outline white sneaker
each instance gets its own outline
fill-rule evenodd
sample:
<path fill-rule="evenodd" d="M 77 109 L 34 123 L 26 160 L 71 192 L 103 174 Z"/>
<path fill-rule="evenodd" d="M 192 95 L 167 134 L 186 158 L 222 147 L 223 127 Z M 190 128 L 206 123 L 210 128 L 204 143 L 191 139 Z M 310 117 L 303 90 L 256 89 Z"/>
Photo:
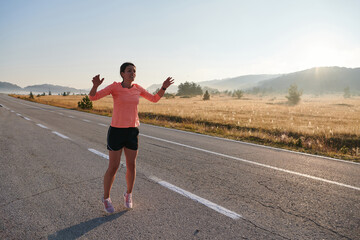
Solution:
<path fill-rule="evenodd" d="M 102 201 L 104 204 L 104 208 L 105 212 L 109 213 L 113 213 L 115 210 L 113 206 L 110 198 L 106 199 L 103 198 Z"/>
<path fill-rule="evenodd" d="M 130 208 L 131 209 L 133 205 L 132 198 L 132 193 L 125 193 L 124 196 L 124 205 L 126 208 Z"/>

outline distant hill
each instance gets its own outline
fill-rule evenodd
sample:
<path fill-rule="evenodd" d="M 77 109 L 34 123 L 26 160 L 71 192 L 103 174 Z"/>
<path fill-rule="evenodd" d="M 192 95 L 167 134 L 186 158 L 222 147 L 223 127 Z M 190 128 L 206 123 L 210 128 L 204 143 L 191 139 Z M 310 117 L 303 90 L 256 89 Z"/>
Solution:
<path fill-rule="evenodd" d="M 77 89 L 75 88 L 67 87 L 56 85 L 47 84 L 37 85 L 33 85 L 22 88 L 14 84 L 13 84 L 6 82 L 0 82 L 0 92 L 7 93 L 17 93 L 22 94 L 32 92 L 35 94 L 45 92 L 47 95 L 50 90 L 52 94 L 57 94 L 65 92 L 76 93 L 86 93 L 89 91 L 87 90 Z"/>
<path fill-rule="evenodd" d="M 281 76 L 280 74 L 271 75 L 267 74 L 263 74 L 259 75 L 247 75 L 231 78 L 229 78 L 221 80 L 213 80 L 200 82 L 196 83 L 203 87 L 207 87 L 215 89 L 217 89 L 220 91 L 231 90 L 231 91 L 239 89 L 246 89 L 251 88 L 257 86 L 258 83 L 262 81 L 272 79 Z"/>
<path fill-rule="evenodd" d="M 302 89 L 304 93 L 318 94 L 335 93 L 339 93 L 344 91 L 344 88 L 349 87 L 351 92 L 360 94 L 360 68 L 328 67 L 318 67 L 288 74 L 266 75 L 267 74 L 259 75 L 248 75 L 220 80 L 216 80 L 200 82 L 196 83 L 204 87 L 208 87 L 222 91 L 226 90 L 230 90 L 232 91 L 237 89 L 250 90 L 254 88 L 267 90 L 269 92 L 287 92 L 290 85 L 295 83 L 301 91 Z"/>
<path fill-rule="evenodd" d="M 299 89 L 302 89 L 304 93 L 315 93 L 319 94 L 330 93 L 343 92 L 345 87 L 349 87 L 351 91 L 356 92 L 360 92 L 360 68 L 327 67 L 320 67 L 316 68 L 312 68 L 307 70 L 282 75 L 276 78 L 265 81 L 259 82 L 258 87 L 262 88 L 271 89 L 275 91 L 282 92 L 287 91 L 290 85 L 295 83 Z"/>
<path fill-rule="evenodd" d="M 233 78 L 229 78 L 221 80 L 214 80 L 198 82 L 195 83 L 199 85 L 204 89 L 215 89 L 220 91 L 231 90 L 231 91 L 239 89 L 245 89 L 250 88 L 256 86 L 261 81 L 271 79 L 280 76 L 280 74 L 273 75 L 263 74 L 261 75 L 247 75 Z M 154 91 L 162 86 L 161 84 L 154 84 L 147 88 L 147 91 L 153 93 Z M 178 88 L 179 87 L 175 85 L 171 85 L 167 91 L 167 92 L 172 93 L 177 93 Z"/>
<path fill-rule="evenodd" d="M 14 84 L 13 84 L 6 82 L 0 82 L 0 91 L 3 92 L 21 91 L 22 91 L 22 88 Z"/>
<path fill-rule="evenodd" d="M 162 84 L 154 84 L 152 85 L 146 89 L 148 92 L 152 93 L 156 91 L 158 89 L 162 87 Z M 166 92 L 169 93 L 177 93 L 178 87 L 177 85 L 171 85 L 167 90 Z"/>
<path fill-rule="evenodd" d="M 47 84 L 43 84 L 41 85 L 34 85 L 25 87 L 24 90 L 30 92 L 30 91 L 39 92 L 43 92 L 47 93 L 50 91 L 53 93 L 60 93 L 67 92 L 76 93 L 83 92 L 86 90 L 81 90 L 69 87 L 67 87 L 56 85 Z"/>
<path fill-rule="evenodd" d="M 318 67 L 287 74 L 273 74 L 247 75 L 219 80 L 215 80 L 196 82 L 204 89 L 216 89 L 220 91 L 230 90 L 231 91 L 239 89 L 246 90 L 250 90 L 255 88 L 258 90 L 265 90 L 269 92 L 279 92 L 283 93 L 288 91 L 290 85 L 295 83 L 301 91 L 302 89 L 304 93 L 316 94 L 337 93 L 342 93 L 346 87 L 349 87 L 351 92 L 356 94 L 360 94 L 360 68 L 328 67 Z M 157 88 L 161 87 L 161 84 L 155 84 L 146 89 L 150 92 L 154 92 Z M 177 92 L 177 86 L 171 86 L 169 90 L 175 93 Z"/>

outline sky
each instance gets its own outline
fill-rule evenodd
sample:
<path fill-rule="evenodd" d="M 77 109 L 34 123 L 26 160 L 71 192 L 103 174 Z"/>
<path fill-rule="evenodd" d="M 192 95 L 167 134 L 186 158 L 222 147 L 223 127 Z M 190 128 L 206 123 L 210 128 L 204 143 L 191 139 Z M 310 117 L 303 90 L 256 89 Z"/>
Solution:
<path fill-rule="evenodd" d="M 13 83 L 21 87 L 39 84 L 51 84 L 86 89 L 92 86 L 92 77 L 98 74 L 105 79 L 104 86 L 116 81 L 120 81 L 119 68 L 123 62 L 132 61 L 137 67 L 136 83 L 146 88 L 154 84 L 160 84 L 169 76 L 174 77 L 176 85 L 186 82 L 196 82 L 227 78 L 253 74 L 269 74 L 288 73 L 323 66 L 336 66 L 352 68 L 360 67 L 360 1 L 356 0 L 183 0 L 135 0 L 131 1 L 89 0 L 0 0 L 0 81 Z"/>

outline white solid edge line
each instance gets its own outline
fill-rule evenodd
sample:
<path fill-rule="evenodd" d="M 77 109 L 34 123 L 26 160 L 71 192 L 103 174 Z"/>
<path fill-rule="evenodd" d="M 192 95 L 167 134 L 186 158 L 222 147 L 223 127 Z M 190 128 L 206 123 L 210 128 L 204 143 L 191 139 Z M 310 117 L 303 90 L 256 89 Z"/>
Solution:
<path fill-rule="evenodd" d="M 149 178 L 154 181 L 160 185 L 169 189 L 179 194 L 206 206 L 209 208 L 214 210 L 218 212 L 235 220 L 236 220 L 243 217 L 235 212 L 234 212 L 214 203 L 198 196 L 185 190 L 178 187 L 160 179 L 154 176 L 150 176 Z"/>
<path fill-rule="evenodd" d="M 239 161 L 255 165 L 283 172 L 291 174 L 308 178 L 340 186 L 349 188 L 360 191 L 360 188 L 354 186 L 341 183 L 334 181 L 329 180 L 313 176 L 292 171 L 276 167 L 252 161 L 239 158 L 232 156 L 219 153 L 187 145 L 167 140 L 142 134 L 139 134 L 142 136 L 161 141 L 181 146 L 208 153 L 223 157 L 228 158 Z"/>
<path fill-rule="evenodd" d="M 47 129 L 49 128 L 41 124 L 36 124 L 36 125 L 45 129 Z"/>
<path fill-rule="evenodd" d="M 54 131 L 51 132 L 65 139 L 70 139 L 70 138 L 58 132 Z"/>
<path fill-rule="evenodd" d="M 299 152 L 291 150 L 273 147 L 259 144 L 252 143 L 241 141 L 230 139 L 213 136 L 199 133 L 190 132 L 182 130 L 169 128 L 164 127 L 160 126 L 150 125 L 152 124 L 141 123 L 144 125 L 150 126 L 155 128 L 159 128 L 166 129 L 172 131 L 176 131 L 188 134 L 191 134 L 205 137 L 217 139 L 231 142 L 254 146 L 259 147 L 276 150 L 279 151 L 287 152 L 301 155 L 314 157 L 333 161 L 337 161 L 347 163 L 353 164 L 360 165 L 360 163 L 334 158 L 318 155 L 311 154 L 307 153 Z"/>

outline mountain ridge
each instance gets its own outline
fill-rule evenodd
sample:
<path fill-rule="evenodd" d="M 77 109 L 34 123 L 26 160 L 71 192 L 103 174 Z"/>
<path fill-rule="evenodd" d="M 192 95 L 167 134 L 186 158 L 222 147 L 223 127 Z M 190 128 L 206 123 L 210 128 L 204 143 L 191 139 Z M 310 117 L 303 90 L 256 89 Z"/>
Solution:
<path fill-rule="evenodd" d="M 226 91 L 224 90 L 232 91 L 240 89 L 250 92 L 256 89 L 256 91 L 280 93 L 287 92 L 291 84 L 296 84 L 304 93 L 315 94 L 338 93 L 343 92 L 345 87 L 349 87 L 352 92 L 360 94 L 360 68 L 350 68 L 334 66 L 329 67 L 317 67 L 285 74 L 271 74 L 245 75 L 237 77 L 218 80 L 214 80 L 197 82 L 203 89 L 206 88 L 216 89 L 220 91 Z M 148 89 L 149 90 L 155 91 L 155 85 L 151 85 Z"/>
<path fill-rule="evenodd" d="M 315 94 L 336 93 L 343 92 L 345 87 L 349 87 L 351 91 L 360 94 L 360 68 L 350 68 L 333 66 L 331 67 L 317 67 L 295 72 L 283 74 L 257 74 L 238 76 L 238 77 L 214 80 L 195 82 L 203 88 L 207 88 L 216 89 L 220 91 L 231 91 L 239 89 L 251 92 L 252 89 L 263 90 L 270 92 L 286 92 L 291 84 L 295 84 L 305 93 Z M 34 93 L 47 93 L 50 91 L 54 94 L 66 92 L 77 93 L 86 93 L 90 90 L 79 89 L 49 84 L 32 85 L 22 88 L 15 84 L 4 82 L 0 82 L 0 92 L 11 93 L 28 93 L 31 91 Z M 151 93 L 152 93 L 162 86 L 159 84 L 154 84 L 146 89 Z M 176 85 L 171 85 L 167 91 L 169 93 L 176 93 L 178 88 Z"/>
<path fill-rule="evenodd" d="M 344 88 L 349 87 L 353 91 L 360 92 L 360 68 L 331 67 L 318 67 L 291 73 L 282 75 L 276 78 L 265 81 L 259 82 L 258 87 L 262 89 L 268 89 L 272 88 L 276 92 L 282 92 L 287 91 L 291 84 L 296 84 L 298 88 L 303 90 L 304 93 L 315 93 L 319 94 L 337 92 L 343 92 Z"/>
<path fill-rule="evenodd" d="M 0 92 L 7 93 L 29 93 L 30 91 L 34 93 L 44 93 L 42 92 L 48 93 L 50 90 L 52 94 L 56 94 L 65 92 L 80 93 L 88 92 L 88 90 L 72 88 L 72 87 L 63 86 L 50 84 L 43 84 L 33 85 L 27 86 L 23 88 L 18 86 L 18 85 L 7 82 L 0 82 Z"/>

